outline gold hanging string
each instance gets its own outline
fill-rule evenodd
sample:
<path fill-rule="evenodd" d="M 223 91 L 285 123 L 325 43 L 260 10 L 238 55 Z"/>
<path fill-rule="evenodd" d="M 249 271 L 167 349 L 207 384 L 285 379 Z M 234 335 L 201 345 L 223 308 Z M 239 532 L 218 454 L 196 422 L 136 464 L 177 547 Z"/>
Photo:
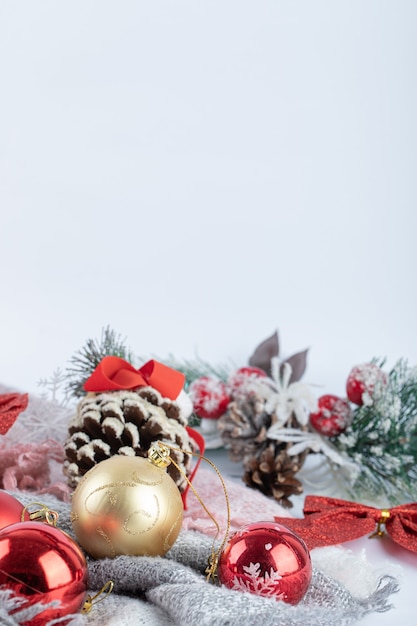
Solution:
<path fill-rule="evenodd" d="M 214 524 L 217 530 L 212 546 L 211 553 L 208 560 L 208 565 L 206 569 L 207 580 L 215 580 L 218 562 L 221 553 L 228 539 L 230 528 L 230 504 L 226 486 L 223 478 L 219 470 L 211 460 L 199 454 L 173 446 L 167 443 L 158 441 L 151 446 L 148 452 L 148 459 L 157 466 L 163 468 L 172 463 L 185 479 L 202 507 Z M 213 515 L 207 508 L 194 486 L 185 473 L 169 454 L 169 450 L 179 451 L 185 454 L 190 454 L 208 463 L 215 471 L 222 485 L 226 503 L 227 519 L 226 530 L 222 541 L 218 549 L 215 551 L 215 543 L 217 538 L 221 531 L 219 524 Z"/>
<path fill-rule="evenodd" d="M 113 591 L 114 585 L 114 581 L 110 580 L 93 596 L 87 595 L 83 606 L 81 610 L 81 614 L 88 614 L 92 610 L 93 606 L 106 599 L 106 597 Z"/>
<path fill-rule="evenodd" d="M 24 522 L 25 520 L 25 513 L 28 512 L 30 521 L 39 521 L 47 523 L 49 525 L 56 527 L 59 516 L 57 512 L 48 508 L 45 504 L 35 501 L 31 502 L 23 508 L 21 516 L 21 521 Z M 29 507 L 35 507 L 33 506 L 41 507 L 30 513 Z"/>

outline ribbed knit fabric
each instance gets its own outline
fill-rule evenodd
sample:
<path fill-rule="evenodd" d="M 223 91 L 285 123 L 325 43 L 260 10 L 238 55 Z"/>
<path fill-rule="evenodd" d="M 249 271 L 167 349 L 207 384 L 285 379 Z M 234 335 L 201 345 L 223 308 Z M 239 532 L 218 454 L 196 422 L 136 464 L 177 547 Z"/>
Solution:
<path fill-rule="evenodd" d="M 110 579 L 114 581 L 114 591 L 102 602 L 94 606 L 90 614 L 72 616 L 70 626 L 172 626 L 252 626 L 256 623 L 265 626 L 343 626 L 357 622 L 366 614 L 373 611 L 384 611 L 390 608 L 389 596 L 398 590 L 398 584 L 392 576 L 381 577 L 372 592 L 366 597 L 354 597 L 344 586 L 315 567 L 309 590 L 300 604 L 294 607 L 280 601 L 231 590 L 206 582 L 204 571 L 212 545 L 212 538 L 197 531 L 183 530 L 174 545 L 165 557 L 140 557 L 120 556 L 114 559 L 88 560 L 91 592 L 98 590 Z M 18 626 L 36 612 L 36 606 L 24 613 L 18 611 L 10 615 L 16 601 L 5 591 L 0 591 L 0 626 Z M 74 536 L 69 518 L 70 506 L 46 494 L 41 501 L 60 514 L 58 527 Z M 15 492 L 11 494 L 26 506 L 33 500 L 33 494 L 25 492 Z"/>

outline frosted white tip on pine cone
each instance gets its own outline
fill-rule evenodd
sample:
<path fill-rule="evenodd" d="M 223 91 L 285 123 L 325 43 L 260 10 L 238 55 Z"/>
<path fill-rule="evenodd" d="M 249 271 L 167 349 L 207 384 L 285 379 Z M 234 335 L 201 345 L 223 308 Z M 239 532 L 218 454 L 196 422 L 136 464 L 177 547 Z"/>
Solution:
<path fill-rule="evenodd" d="M 180 415 L 183 421 L 188 421 L 193 411 L 193 404 L 189 395 L 183 390 L 182 390 L 178 396 L 175 401 L 178 406 L 180 410 Z"/>

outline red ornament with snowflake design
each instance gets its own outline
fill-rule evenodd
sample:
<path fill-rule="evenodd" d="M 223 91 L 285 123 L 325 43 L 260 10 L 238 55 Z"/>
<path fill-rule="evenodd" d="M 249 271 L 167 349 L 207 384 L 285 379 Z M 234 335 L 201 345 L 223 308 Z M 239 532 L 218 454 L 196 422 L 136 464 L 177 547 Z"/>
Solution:
<path fill-rule="evenodd" d="M 387 376 L 380 367 L 373 363 L 366 363 L 353 367 L 347 379 L 346 388 L 347 395 L 350 401 L 355 404 L 361 406 L 366 403 L 366 396 L 371 399 L 373 395 L 375 387 L 378 384 L 386 385 L 387 381 Z"/>
<path fill-rule="evenodd" d="M 352 421 L 353 415 L 352 411 L 347 401 L 335 395 L 328 394 L 321 396 L 318 400 L 318 410 L 310 414 L 310 422 L 314 429 L 322 435 L 329 437 L 333 437 L 338 435 L 345 431 Z"/>
<path fill-rule="evenodd" d="M 304 596 L 310 584 L 312 573 L 312 566 L 309 552 L 304 542 L 292 531 L 284 525 L 274 522 L 256 522 L 243 527 L 233 535 L 220 556 L 218 567 L 218 576 L 221 584 L 229 588 L 279 600 L 294 605 L 299 603 Z"/>

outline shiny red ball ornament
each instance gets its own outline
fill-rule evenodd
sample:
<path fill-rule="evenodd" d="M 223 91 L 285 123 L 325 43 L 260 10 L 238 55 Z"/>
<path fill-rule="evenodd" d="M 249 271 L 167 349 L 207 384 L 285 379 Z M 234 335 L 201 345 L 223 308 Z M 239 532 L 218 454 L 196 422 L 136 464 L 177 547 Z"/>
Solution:
<path fill-rule="evenodd" d="M 83 607 L 88 587 L 88 573 L 86 560 L 81 550 L 71 537 L 54 526 L 37 522 L 22 522 L 8 526 L 0 531 L 0 587 L 9 590 L 24 603 L 16 611 L 36 605 L 39 611 L 36 616 L 24 622 L 24 626 L 43 626 L 52 620 L 77 612 Z M 58 600 L 59 606 L 42 609 L 42 606 Z"/>
<path fill-rule="evenodd" d="M 218 569 L 218 576 L 221 584 L 231 589 L 249 592 L 253 594 L 276 599 L 294 605 L 298 604 L 304 596 L 310 584 L 312 573 L 312 566 L 309 552 L 303 540 L 287 527 L 275 522 L 256 522 L 244 526 L 232 536 L 219 558 Z"/>
<path fill-rule="evenodd" d="M 18 523 L 22 521 L 21 518 L 24 507 L 18 500 L 5 491 L 0 490 L 0 530 L 12 524 Z M 24 519 L 25 521 L 29 520 L 29 514 L 25 510 Z"/>
<path fill-rule="evenodd" d="M 352 421 L 353 415 L 350 404 L 345 400 L 335 395 L 328 394 L 321 396 L 318 400 L 318 410 L 310 414 L 310 422 L 314 429 L 321 434 L 328 437 L 333 437 L 338 435 L 345 431 Z"/>
<path fill-rule="evenodd" d="M 230 399 L 226 385 L 221 380 L 208 376 L 203 376 L 193 381 L 190 385 L 188 391 L 193 404 L 194 411 L 199 418 L 217 419 L 226 412 Z"/>
<path fill-rule="evenodd" d="M 347 379 L 346 388 L 347 395 L 350 401 L 355 404 L 361 406 L 364 404 L 364 394 L 367 394 L 371 399 L 374 392 L 375 386 L 378 384 L 386 385 L 388 380 L 385 372 L 380 367 L 373 363 L 366 363 L 353 367 Z"/>

